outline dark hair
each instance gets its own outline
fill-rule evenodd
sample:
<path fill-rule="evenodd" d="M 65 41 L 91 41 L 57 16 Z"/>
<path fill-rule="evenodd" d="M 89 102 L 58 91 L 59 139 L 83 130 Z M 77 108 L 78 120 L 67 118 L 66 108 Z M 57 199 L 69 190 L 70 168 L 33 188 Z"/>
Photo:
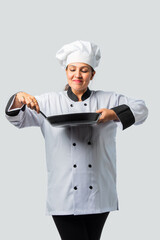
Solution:
<path fill-rule="evenodd" d="M 67 91 L 69 88 L 69 84 L 66 84 L 64 90 L 65 91 Z M 90 66 L 92 73 L 94 73 L 96 71 Z M 66 71 L 68 67 L 67 65 L 66 69 Z"/>

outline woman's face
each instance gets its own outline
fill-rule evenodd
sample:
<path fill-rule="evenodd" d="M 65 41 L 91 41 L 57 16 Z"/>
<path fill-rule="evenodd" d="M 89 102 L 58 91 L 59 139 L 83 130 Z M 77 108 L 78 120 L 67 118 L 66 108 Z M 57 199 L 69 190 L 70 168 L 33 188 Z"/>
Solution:
<path fill-rule="evenodd" d="M 76 91 L 82 91 L 86 89 L 87 89 L 88 85 L 90 81 L 91 80 L 92 80 L 95 73 L 95 70 L 93 73 L 91 68 L 88 64 L 82 63 L 72 63 L 70 64 L 69 64 L 66 70 L 67 80 L 68 78 L 68 83 L 71 88 Z"/>

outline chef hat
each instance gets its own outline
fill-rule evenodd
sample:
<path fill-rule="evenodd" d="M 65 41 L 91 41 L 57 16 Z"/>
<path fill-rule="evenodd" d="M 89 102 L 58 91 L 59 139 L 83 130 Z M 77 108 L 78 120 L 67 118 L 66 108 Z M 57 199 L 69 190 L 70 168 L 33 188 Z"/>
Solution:
<path fill-rule="evenodd" d="M 62 67 L 65 68 L 66 68 L 68 64 L 75 62 L 82 62 L 87 64 L 91 66 L 93 69 L 98 66 L 101 56 L 100 50 L 98 46 L 96 44 L 86 41 L 78 40 L 71 43 L 65 45 L 57 52 L 56 57 L 59 61 Z"/>

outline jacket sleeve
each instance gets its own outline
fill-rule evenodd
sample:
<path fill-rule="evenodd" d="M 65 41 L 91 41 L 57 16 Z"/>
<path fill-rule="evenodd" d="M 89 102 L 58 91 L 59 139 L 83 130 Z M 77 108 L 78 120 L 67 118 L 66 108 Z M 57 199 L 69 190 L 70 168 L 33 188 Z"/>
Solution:
<path fill-rule="evenodd" d="M 134 125 L 138 125 L 143 123 L 146 119 L 148 115 L 148 109 L 146 106 L 144 101 L 143 100 L 135 99 L 130 98 L 120 94 L 116 94 L 115 92 L 113 99 L 112 100 L 112 105 L 111 109 L 114 110 L 118 117 L 120 121 L 117 121 L 118 126 L 123 130 L 129 127 L 134 124 Z"/>
<path fill-rule="evenodd" d="M 42 122 L 43 124 L 44 118 L 41 114 L 39 114 L 34 110 L 32 110 L 25 105 L 24 104 L 21 108 L 11 109 L 10 109 L 14 101 L 15 97 L 16 94 L 14 94 L 9 100 L 6 106 L 5 111 L 5 115 L 9 122 L 18 128 L 21 128 L 35 126 L 41 126 Z M 41 110 L 41 108 L 43 104 L 43 97 L 38 97 L 38 96 L 34 98 L 36 98 Z"/>

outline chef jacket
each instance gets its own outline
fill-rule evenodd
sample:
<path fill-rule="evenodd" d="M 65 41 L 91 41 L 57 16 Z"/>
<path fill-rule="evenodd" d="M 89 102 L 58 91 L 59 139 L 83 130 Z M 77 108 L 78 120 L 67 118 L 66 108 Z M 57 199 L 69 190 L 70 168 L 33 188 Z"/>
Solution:
<path fill-rule="evenodd" d="M 148 110 L 143 100 L 136 100 L 117 93 L 99 90 L 95 91 L 88 88 L 79 102 L 77 97 L 70 88 L 66 91 L 45 93 L 39 96 L 35 96 L 42 111 L 47 116 L 74 113 L 94 112 L 102 108 L 113 109 L 119 118 L 119 121 L 111 121 L 104 123 L 90 125 L 86 125 L 63 127 L 53 127 L 43 116 L 25 105 L 21 108 L 10 110 L 15 96 L 13 95 L 7 104 L 5 113 L 8 120 L 15 126 L 19 128 L 34 126 L 39 126 L 45 140 L 47 175 L 48 182 L 46 202 L 46 215 L 68 215 L 72 214 L 77 215 L 99 213 L 119 210 L 116 183 L 116 137 L 117 125 L 123 130 L 133 125 L 137 125 L 144 122 L 148 114 Z"/>

